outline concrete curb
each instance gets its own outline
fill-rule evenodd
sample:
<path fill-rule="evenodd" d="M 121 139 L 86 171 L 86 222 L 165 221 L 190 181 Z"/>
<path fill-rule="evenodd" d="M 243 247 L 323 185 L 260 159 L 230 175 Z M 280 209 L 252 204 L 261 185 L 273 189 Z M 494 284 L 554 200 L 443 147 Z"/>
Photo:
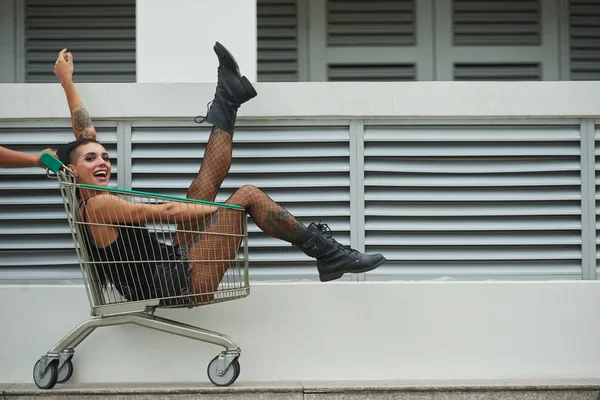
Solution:
<path fill-rule="evenodd" d="M 514 380 L 508 381 L 498 380 L 485 382 L 453 381 L 334 381 L 242 382 L 230 387 L 216 387 L 208 383 L 112 383 L 70 384 L 58 385 L 52 390 L 40 390 L 33 384 L 0 384 L 0 400 L 27 400 L 31 399 L 58 400 L 68 399 L 95 400 L 102 399 L 127 400 L 165 399 L 182 400 L 195 399 L 199 395 L 208 400 L 226 399 L 243 400 L 257 399 L 264 400 L 361 400 L 365 399 L 384 400 L 400 399 L 405 400 L 498 400 L 502 399 L 521 400 L 600 400 L 600 380 L 568 380 L 554 381 Z"/>

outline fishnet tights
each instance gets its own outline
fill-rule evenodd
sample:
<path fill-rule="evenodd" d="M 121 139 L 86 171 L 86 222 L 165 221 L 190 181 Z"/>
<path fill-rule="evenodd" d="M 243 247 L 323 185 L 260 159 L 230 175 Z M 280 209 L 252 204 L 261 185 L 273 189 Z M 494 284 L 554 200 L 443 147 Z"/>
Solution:
<path fill-rule="evenodd" d="M 206 219 L 203 227 L 181 226 L 179 228 L 200 230 L 207 232 L 198 237 L 186 236 L 178 237 L 176 241 L 188 245 L 190 260 L 216 260 L 192 263 L 192 293 L 210 293 L 215 292 L 222 278 L 230 264 L 228 260 L 234 259 L 241 242 L 241 237 L 221 235 L 225 234 L 241 234 L 245 215 L 235 210 L 222 208 Z M 292 243 L 307 228 L 291 214 L 259 189 L 250 185 L 245 185 L 232 194 L 225 203 L 243 206 L 261 230 L 273 237 Z M 187 197 L 201 200 L 214 201 L 221 185 L 230 168 L 232 159 L 232 135 L 218 128 L 213 127 L 199 172 L 192 182 L 187 193 Z M 209 301 L 212 295 L 197 296 L 196 300 L 202 302 Z"/>

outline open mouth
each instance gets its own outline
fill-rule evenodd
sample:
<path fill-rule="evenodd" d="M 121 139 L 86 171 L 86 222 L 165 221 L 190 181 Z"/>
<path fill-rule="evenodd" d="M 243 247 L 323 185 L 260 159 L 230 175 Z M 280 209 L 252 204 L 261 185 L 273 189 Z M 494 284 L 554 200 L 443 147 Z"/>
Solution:
<path fill-rule="evenodd" d="M 94 177 L 95 177 L 100 180 L 107 180 L 108 176 L 108 172 L 105 170 L 101 170 L 94 173 Z"/>

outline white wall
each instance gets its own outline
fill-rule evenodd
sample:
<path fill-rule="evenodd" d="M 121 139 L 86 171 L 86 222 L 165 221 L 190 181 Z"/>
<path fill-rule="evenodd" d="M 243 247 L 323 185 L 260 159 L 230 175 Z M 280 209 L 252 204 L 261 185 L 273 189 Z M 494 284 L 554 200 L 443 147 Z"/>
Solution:
<path fill-rule="evenodd" d="M 252 81 L 256 80 L 257 59 L 256 0 L 145 0 L 136 2 L 136 51 L 137 82 L 216 82 L 217 59 L 211 48 L 217 40 L 229 49 L 238 62 L 242 73 Z"/>
<path fill-rule="evenodd" d="M 482 282 L 477 283 L 421 282 L 356 283 L 321 283 L 255 284 L 248 298 L 191 310 L 161 311 L 160 315 L 230 334 L 242 348 L 240 381 L 279 380 L 482 379 L 503 378 L 600 378 L 600 345 L 596 337 L 600 327 L 600 282 Z M 134 326 L 98 328 L 77 348 L 74 360 L 75 372 L 72 382 L 163 382 L 206 381 L 206 365 L 220 351 L 218 347 Z M 30 382 L 33 363 L 73 327 L 87 317 L 89 310 L 84 288 L 80 286 L 0 286 L 1 345 L 0 382 Z"/>

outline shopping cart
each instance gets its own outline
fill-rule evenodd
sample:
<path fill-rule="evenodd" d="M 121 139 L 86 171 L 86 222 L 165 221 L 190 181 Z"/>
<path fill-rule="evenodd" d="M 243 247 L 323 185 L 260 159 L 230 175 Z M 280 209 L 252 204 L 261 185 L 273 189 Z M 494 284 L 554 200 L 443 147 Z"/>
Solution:
<path fill-rule="evenodd" d="M 49 177 L 56 177 L 58 181 L 91 309 L 92 317 L 80 324 L 35 363 L 33 373 L 34 381 L 39 388 L 50 389 L 56 384 L 68 381 L 72 374 L 74 349 L 98 327 L 133 324 L 222 346 L 226 349 L 209 362 L 207 371 L 210 381 L 217 386 L 228 386 L 238 378 L 240 371 L 239 358 L 241 350 L 234 340 L 222 334 L 157 316 L 155 312 L 157 308 L 171 308 L 192 307 L 243 298 L 249 295 L 247 229 L 247 217 L 244 209 L 238 206 L 135 191 L 80 184 L 75 184 L 75 174 L 49 153 L 41 156 Z M 179 207 L 203 207 L 210 205 L 218 207 L 218 211 L 205 217 L 174 222 L 154 217 L 143 224 L 116 224 L 88 222 L 80 209 L 87 206 L 82 200 L 82 193 L 114 195 L 132 202 L 169 205 Z M 202 250 L 184 244 L 205 235 L 213 235 L 211 241 L 234 242 L 234 247 L 240 249 L 229 254 L 224 250 L 216 260 L 214 254 L 208 260 Z M 128 249 L 111 246 L 106 247 L 91 245 L 88 229 L 96 229 L 105 234 L 118 231 L 125 238 Z M 234 213 L 232 218 L 239 218 L 239 229 L 216 229 L 211 217 L 221 213 Z M 195 275 L 195 269 L 207 265 L 208 269 Z M 128 253 L 140 255 L 139 259 L 133 259 Z"/>

